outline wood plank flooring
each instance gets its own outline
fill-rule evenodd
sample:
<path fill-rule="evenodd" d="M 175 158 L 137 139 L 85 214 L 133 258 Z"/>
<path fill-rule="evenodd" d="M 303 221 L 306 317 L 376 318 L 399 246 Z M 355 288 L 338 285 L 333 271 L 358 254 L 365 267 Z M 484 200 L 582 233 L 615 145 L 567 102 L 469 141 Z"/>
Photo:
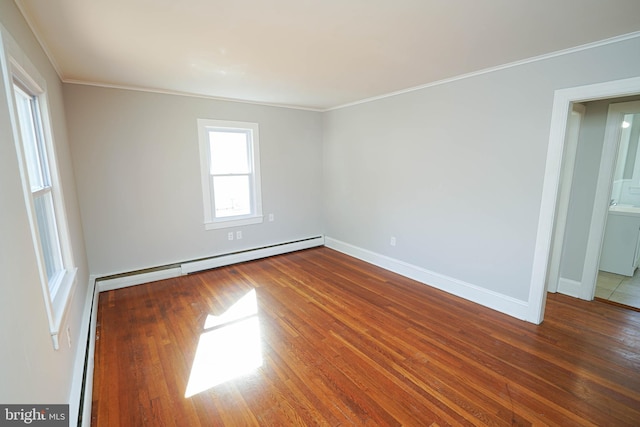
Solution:
<path fill-rule="evenodd" d="M 168 280 L 102 293 L 99 300 L 92 410 L 93 426 L 342 426 L 361 425 L 378 426 L 511 425 L 640 426 L 640 313 L 597 302 L 587 302 L 556 294 L 549 295 L 544 324 L 537 326 L 511 318 L 325 248 L 316 248 Z"/>

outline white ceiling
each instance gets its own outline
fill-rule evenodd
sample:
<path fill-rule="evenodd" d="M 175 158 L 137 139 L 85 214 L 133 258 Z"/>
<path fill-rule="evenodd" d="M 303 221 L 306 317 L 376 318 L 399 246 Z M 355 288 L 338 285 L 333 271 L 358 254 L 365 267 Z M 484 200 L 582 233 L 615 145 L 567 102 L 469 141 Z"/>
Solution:
<path fill-rule="evenodd" d="M 15 0 L 50 57 L 63 81 L 184 93 L 322 110 L 464 74 L 577 46 L 640 30 L 640 0 L 220 0 Z"/>

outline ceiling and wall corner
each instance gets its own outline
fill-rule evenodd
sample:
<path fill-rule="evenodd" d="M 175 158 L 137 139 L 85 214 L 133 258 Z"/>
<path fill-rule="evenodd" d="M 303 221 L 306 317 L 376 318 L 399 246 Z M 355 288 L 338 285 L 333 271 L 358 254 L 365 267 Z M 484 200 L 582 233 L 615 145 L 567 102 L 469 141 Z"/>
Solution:
<path fill-rule="evenodd" d="M 640 2 L 633 0 L 578 0 L 522 2 L 461 0 L 454 2 L 415 0 L 390 1 L 328 0 L 320 2 L 239 0 L 233 1 L 114 0 L 110 2 L 15 0 L 64 82 L 184 94 L 317 110 L 321 111 L 408 90 L 470 74 L 594 44 L 640 31 Z"/>
<path fill-rule="evenodd" d="M 536 235 L 545 232 L 546 225 L 538 221 L 541 211 L 546 217 L 548 205 L 545 171 L 547 152 L 552 148 L 549 140 L 554 92 L 561 89 L 631 78 L 640 73 L 640 37 L 621 41 L 450 82 L 397 96 L 325 113 L 323 131 L 325 180 L 324 197 L 326 235 L 382 255 L 394 258 L 467 284 L 464 292 L 470 294 L 481 288 L 488 294 L 507 296 L 532 306 L 542 294 L 539 262 L 548 256 L 549 248 L 538 245 Z M 538 323 L 543 318 L 530 314 L 526 319 Z M 396 237 L 396 246 L 389 247 L 389 235 Z"/>
<path fill-rule="evenodd" d="M 330 1 L 303 11 L 296 1 L 272 1 L 267 11 L 257 1 L 217 2 L 213 13 L 209 2 L 156 2 L 148 15 L 148 1 L 96 4 L 72 0 L 57 6 L 34 0 L 16 0 L 50 55 L 64 84 L 64 99 L 91 274 L 111 274 L 206 256 L 231 248 L 318 233 L 445 278 L 465 290 L 459 294 L 475 301 L 473 294 L 502 298 L 503 306 L 528 304 L 529 296 L 554 90 L 637 75 L 640 36 L 636 2 L 618 0 L 616 8 L 597 2 L 536 3 L 512 9 L 511 2 L 496 1 L 480 10 L 470 0 L 463 11 L 431 2 L 404 2 L 372 7 L 362 3 Z M 197 163 L 196 118 L 260 121 L 261 151 L 270 167 L 264 167 L 263 188 L 278 221 L 253 231 L 231 247 L 222 236 L 202 235 L 198 181 L 192 165 Z M 198 75 L 204 64 L 186 60 L 199 53 L 228 68 L 210 68 Z M 195 19 L 190 27 L 180 24 L 180 16 Z M 390 235 L 398 245 L 389 246 Z"/>
<path fill-rule="evenodd" d="M 113 274 L 126 268 L 196 257 L 219 242 L 198 235 L 201 209 L 194 166 L 197 160 L 192 144 L 197 145 L 195 118 L 204 115 L 261 122 L 261 150 L 270 171 L 263 183 L 277 220 L 253 235 L 245 229 L 243 241 L 269 242 L 284 235 L 277 227 L 288 220 L 285 238 L 325 231 L 335 238 L 379 255 L 455 278 L 460 284 L 488 296 L 503 296 L 526 303 L 541 201 L 553 90 L 640 75 L 639 3 L 635 0 L 602 2 L 578 0 L 529 2 L 518 13 L 511 0 L 496 1 L 480 10 L 472 0 L 443 20 L 450 2 L 393 1 L 374 11 L 368 1 L 317 2 L 316 17 L 307 22 L 297 0 L 275 0 L 266 12 L 257 0 L 232 2 L 149 0 L 99 2 L 18 0 L 0 2 L 0 22 L 47 81 L 57 151 L 60 161 L 81 285 L 86 284 L 98 261 Z M 71 415 L 78 412 L 75 390 L 83 380 L 83 332 L 90 286 L 79 286 L 69 316 L 71 345 L 54 352 L 46 325 L 11 128 L 9 104 L 0 105 L 0 231 L 0 272 L 1 364 L 12 368 L 0 371 L 0 400 L 5 403 L 36 401 L 72 404 Z M 197 17 L 198 25 L 181 28 L 175 21 L 213 3 L 217 10 Z M 204 56 L 179 44 L 183 34 L 205 39 Z M 107 207 L 96 190 L 116 199 L 109 212 L 91 213 Z M 323 113 L 250 104 L 259 103 L 328 111 Z M 100 238 L 110 252 L 104 256 L 93 247 Z M 124 249 L 135 256 L 125 264 L 120 257 Z M 586 44 L 588 48 L 546 55 Z M 3 79 L 0 90 L 5 100 L 8 88 Z M 256 26 L 245 33 L 238 23 Z M 214 98 L 234 98 L 241 103 L 221 101 Z M 99 8 L 111 6 L 117 11 L 109 13 Z M 187 93 L 193 96 L 173 96 L 165 93 Z M 30 29 L 15 4 L 30 21 Z M 159 12 L 166 5 L 172 16 Z M 354 105 L 365 98 L 375 101 Z M 502 67 L 519 60 L 519 66 Z M 146 254 L 138 245 L 152 248 Z"/>
<path fill-rule="evenodd" d="M 0 401 L 4 404 L 21 404 L 37 402 L 70 403 L 70 418 L 77 417 L 79 402 L 79 388 L 75 387 L 82 378 L 86 331 L 83 327 L 89 289 L 89 275 L 74 176 L 63 104 L 62 83 L 14 3 L 0 0 L 0 204 L 2 212 L 0 216 L 0 334 L 0 366 Z M 78 268 L 77 285 L 69 306 L 62 330 L 66 332 L 57 351 L 53 348 L 26 206 L 13 126 L 11 98 L 12 83 L 7 62 L 9 56 L 20 59 L 21 64 L 30 63 L 43 80 L 46 90 L 53 137 L 73 249 L 74 265 Z"/>

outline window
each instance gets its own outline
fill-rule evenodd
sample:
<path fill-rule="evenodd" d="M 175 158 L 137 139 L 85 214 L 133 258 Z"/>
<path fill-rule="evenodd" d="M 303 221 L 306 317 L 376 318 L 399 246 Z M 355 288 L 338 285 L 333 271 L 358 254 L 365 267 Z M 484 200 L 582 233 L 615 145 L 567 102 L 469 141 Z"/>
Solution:
<path fill-rule="evenodd" d="M 26 203 L 45 302 L 54 347 L 59 349 L 58 338 L 62 322 L 74 284 L 77 269 L 72 267 L 72 257 L 68 230 L 53 148 L 52 138 L 46 106 L 46 96 L 40 84 L 18 64 L 12 58 L 11 65 L 15 114 L 14 129 Z"/>
<path fill-rule="evenodd" d="M 49 292 L 55 295 L 63 270 L 63 264 L 54 206 L 51 182 L 40 117 L 37 97 L 26 93 L 18 84 L 14 84 L 14 89 L 18 119 L 23 145 L 34 212 L 45 266 Z"/>
<path fill-rule="evenodd" d="M 198 119 L 202 182 L 204 205 L 205 229 L 212 229 L 262 223 L 260 181 L 258 125 L 254 123 L 234 122 Z"/>

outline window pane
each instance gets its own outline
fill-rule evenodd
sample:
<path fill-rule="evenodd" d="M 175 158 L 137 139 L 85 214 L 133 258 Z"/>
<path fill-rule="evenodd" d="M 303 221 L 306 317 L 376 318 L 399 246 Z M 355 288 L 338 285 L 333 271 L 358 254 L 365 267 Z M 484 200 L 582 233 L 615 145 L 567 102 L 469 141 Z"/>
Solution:
<path fill-rule="evenodd" d="M 51 192 L 46 192 L 34 198 L 34 204 L 40 241 L 41 242 L 48 281 L 51 286 L 53 280 L 62 269 L 62 260 L 54 213 L 52 196 Z"/>
<path fill-rule="evenodd" d="M 251 213 L 250 183 L 249 176 L 217 176 L 213 177 L 214 195 L 215 217 L 220 218 L 239 215 L 246 215 Z"/>
<path fill-rule="evenodd" d="M 248 142 L 248 133 L 243 132 L 210 131 L 209 136 L 211 157 L 210 162 L 211 167 L 210 172 L 217 175 L 222 174 L 243 174 L 250 173 Z"/>
<path fill-rule="evenodd" d="M 38 137 L 39 133 L 36 128 L 35 101 L 34 97 L 27 94 L 18 87 L 14 86 L 15 90 L 18 116 L 25 154 L 31 190 L 35 191 L 49 185 L 42 160 L 42 152 L 43 148 L 41 142 Z"/>

